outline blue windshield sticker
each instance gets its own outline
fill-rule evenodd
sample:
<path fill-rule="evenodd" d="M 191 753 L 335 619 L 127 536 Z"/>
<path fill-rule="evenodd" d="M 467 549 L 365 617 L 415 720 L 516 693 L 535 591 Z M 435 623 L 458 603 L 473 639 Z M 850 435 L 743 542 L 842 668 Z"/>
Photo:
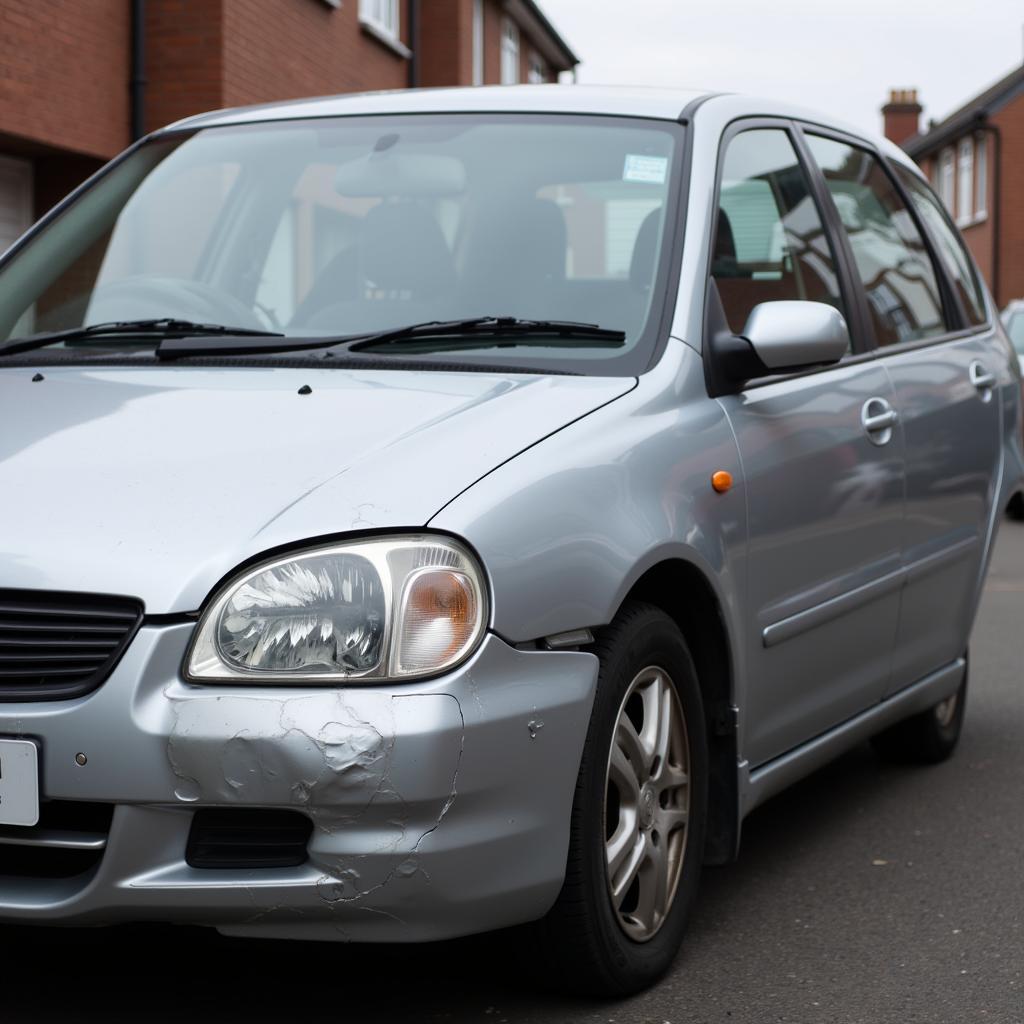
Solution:
<path fill-rule="evenodd" d="M 667 174 L 668 158 L 635 154 L 627 154 L 623 174 L 623 181 L 650 184 L 664 184 Z"/>

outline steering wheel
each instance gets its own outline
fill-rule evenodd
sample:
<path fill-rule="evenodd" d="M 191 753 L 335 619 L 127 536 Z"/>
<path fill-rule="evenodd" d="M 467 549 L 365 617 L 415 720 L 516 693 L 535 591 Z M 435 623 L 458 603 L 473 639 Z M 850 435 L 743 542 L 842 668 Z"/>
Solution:
<path fill-rule="evenodd" d="M 204 282 L 191 279 L 149 275 L 135 275 L 97 288 L 90 298 L 86 322 L 92 323 L 165 317 L 257 329 L 264 327 L 253 309 L 234 296 Z"/>

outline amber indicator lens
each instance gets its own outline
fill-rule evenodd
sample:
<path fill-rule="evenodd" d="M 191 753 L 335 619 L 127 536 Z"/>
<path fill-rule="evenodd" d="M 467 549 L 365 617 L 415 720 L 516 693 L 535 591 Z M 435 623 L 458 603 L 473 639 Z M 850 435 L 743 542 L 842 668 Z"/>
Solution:
<path fill-rule="evenodd" d="M 713 489 L 719 493 L 724 493 L 731 489 L 733 482 L 733 477 L 729 472 L 722 470 L 715 472 L 712 476 L 711 481 Z"/>
<path fill-rule="evenodd" d="M 469 579 L 461 572 L 440 569 L 419 574 L 410 584 L 406 594 L 401 623 L 401 638 L 398 646 L 400 667 L 405 672 L 431 667 L 442 667 L 459 657 L 476 632 L 479 613 L 475 592 Z"/>

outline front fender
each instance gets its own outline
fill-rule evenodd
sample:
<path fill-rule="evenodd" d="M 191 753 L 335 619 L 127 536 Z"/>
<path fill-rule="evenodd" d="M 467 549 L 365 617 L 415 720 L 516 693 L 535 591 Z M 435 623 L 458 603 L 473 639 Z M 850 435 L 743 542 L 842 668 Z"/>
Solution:
<path fill-rule="evenodd" d="M 730 634 L 735 678 L 743 679 L 738 598 L 744 592 L 746 507 L 740 460 L 733 433 L 719 404 L 707 396 L 701 357 L 684 343 L 672 339 L 660 363 L 628 394 L 584 417 L 490 473 L 440 511 L 428 525 L 464 537 L 482 557 L 493 592 L 492 629 L 514 644 L 611 621 L 633 584 L 651 567 L 669 559 L 686 561 L 701 571 L 716 593 Z M 715 493 L 710 480 L 716 470 L 730 471 L 737 484 L 726 494 Z"/>

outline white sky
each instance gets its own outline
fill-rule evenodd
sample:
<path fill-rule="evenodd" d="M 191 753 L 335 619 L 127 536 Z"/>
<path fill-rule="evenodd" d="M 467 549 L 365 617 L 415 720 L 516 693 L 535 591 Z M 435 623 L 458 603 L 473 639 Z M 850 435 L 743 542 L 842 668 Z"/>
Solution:
<path fill-rule="evenodd" d="M 924 119 L 940 119 L 1021 63 L 1024 56 L 1024 0 L 690 0 L 539 0 L 542 9 L 581 59 L 580 83 L 662 85 L 751 93 L 810 106 L 880 134 L 880 109 L 891 88 L 918 88 Z"/>

